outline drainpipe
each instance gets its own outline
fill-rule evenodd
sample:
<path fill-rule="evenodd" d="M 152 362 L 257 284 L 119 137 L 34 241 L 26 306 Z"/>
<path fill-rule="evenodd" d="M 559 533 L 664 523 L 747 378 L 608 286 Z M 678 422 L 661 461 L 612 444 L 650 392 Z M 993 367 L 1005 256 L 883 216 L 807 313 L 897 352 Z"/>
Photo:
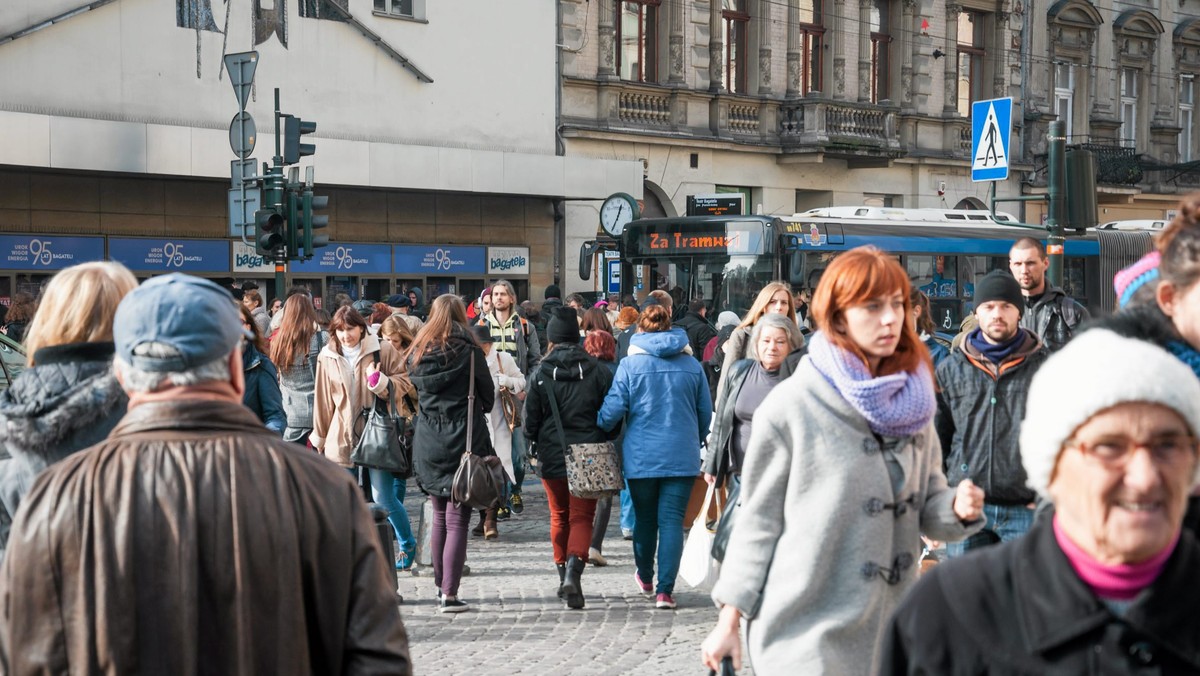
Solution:
<path fill-rule="evenodd" d="M 562 96 L 563 80 L 562 51 L 564 47 L 563 34 L 563 9 L 561 0 L 555 0 L 556 10 L 555 37 L 554 43 L 556 80 L 555 87 L 555 118 L 554 135 L 556 156 L 565 156 L 565 144 L 562 134 Z M 552 202 L 553 226 L 553 267 L 552 276 L 554 284 L 561 284 L 561 271 L 564 258 L 563 250 L 565 238 L 565 201 L 560 197 Z M 588 30 L 586 24 L 582 30 Z M 534 289 L 530 289 L 531 296 Z"/>

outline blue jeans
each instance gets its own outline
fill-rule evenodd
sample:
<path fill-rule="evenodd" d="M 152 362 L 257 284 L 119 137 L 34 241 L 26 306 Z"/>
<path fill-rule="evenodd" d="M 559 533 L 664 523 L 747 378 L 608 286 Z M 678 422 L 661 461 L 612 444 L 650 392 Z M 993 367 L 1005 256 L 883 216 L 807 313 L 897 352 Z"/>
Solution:
<path fill-rule="evenodd" d="M 626 489 L 620 492 L 620 526 L 623 531 L 633 531 L 635 524 L 635 516 L 633 507 L 633 503 L 627 483 L 626 484 Z"/>
<path fill-rule="evenodd" d="M 395 478 L 390 472 L 368 469 L 374 501 L 389 512 L 388 518 L 394 529 L 400 549 L 411 555 L 415 551 L 417 543 L 412 531 L 408 515 L 403 503 L 406 493 L 406 484 L 405 480 Z"/>
<path fill-rule="evenodd" d="M 638 576 L 645 582 L 653 577 L 656 549 L 659 568 L 655 594 L 672 594 L 678 572 L 684 544 L 683 520 L 696 477 L 668 477 L 663 478 L 629 479 L 627 485 L 637 517 L 634 528 L 633 548 Z"/>
<path fill-rule="evenodd" d="M 987 521 L 984 529 L 960 542 L 949 542 L 945 544 L 947 557 L 952 558 L 960 557 L 970 551 L 1000 543 L 1012 541 L 1020 538 L 1032 527 L 1034 510 L 1021 505 L 998 505 L 985 502 L 984 511 Z"/>

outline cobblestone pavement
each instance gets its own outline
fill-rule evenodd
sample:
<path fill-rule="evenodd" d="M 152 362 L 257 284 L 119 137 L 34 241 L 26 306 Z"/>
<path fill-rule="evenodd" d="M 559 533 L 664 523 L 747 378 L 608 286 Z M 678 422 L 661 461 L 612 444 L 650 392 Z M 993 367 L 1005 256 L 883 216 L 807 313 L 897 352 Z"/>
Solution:
<path fill-rule="evenodd" d="M 417 575 L 398 573 L 398 591 L 403 595 L 402 616 L 409 635 L 415 671 L 419 674 L 540 674 L 544 675 L 707 674 L 699 659 L 699 646 L 716 621 L 717 612 L 707 594 L 692 589 L 680 579 L 676 588 L 677 611 L 659 610 L 635 588 L 631 542 L 622 540 L 616 504 L 605 543 L 606 568 L 589 565 L 582 579 L 586 600 L 585 610 L 567 610 L 556 596 L 558 582 L 549 539 L 549 514 L 541 482 L 527 481 L 524 488 L 525 512 L 499 524 L 500 538 L 489 541 L 471 535 L 466 559 L 471 574 L 463 579 L 459 596 L 471 606 L 469 613 L 437 614 L 431 569 L 419 569 Z M 423 498 L 413 490 L 405 503 L 416 528 Z"/>

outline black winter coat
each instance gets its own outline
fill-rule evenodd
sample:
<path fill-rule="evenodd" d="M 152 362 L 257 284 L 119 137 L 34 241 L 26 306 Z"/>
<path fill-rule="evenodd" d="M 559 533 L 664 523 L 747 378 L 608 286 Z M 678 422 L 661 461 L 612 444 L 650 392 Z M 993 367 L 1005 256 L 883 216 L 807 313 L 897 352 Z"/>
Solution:
<path fill-rule="evenodd" d="M 493 382 L 482 350 L 464 329 L 456 327 L 447 342 L 428 351 L 414 363 L 411 355 L 406 362 L 408 376 L 418 393 L 418 412 L 415 419 L 413 449 L 414 474 L 421 489 L 428 494 L 443 497 L 450 497 L 452 480 L 466 448 L 466 435 L 471 359 L 475 364 L 475 400 L 472 442 L 472 453 L 481 456 L 495 455 L 484 413 L 492 409 L 494 402 Z"/>
<path fill-rule="evenodd" d="M 1086 308 L 1056 287 L 1049 287 L 1033 307 L 1027 307 L 1020 320 L 1020 326 L 1033 332 L 1038 336 L 1051 352 L 1058 350 L 1066 344 L 1079 328 L 1080 324 L 1088 320 L 1090 316 Z"/>
<path fill-rule="evenodd" d="M 0 461 L 0 558 L 4 553 L 12 520 L 20 503 L 38 475 L 45 469 L 78 451 L 103 441 L 126 413 L 128 398 L 112 373 L 113 343 L 76 343 L 43 348 L 34 354 L 35 366 L 25 369 L 0 396 L 0 442 L 8 457 Z"/>
<path fill-rule="evenodd" d="M 588 354 L 577 344 L 565 343 L 556 346 L 542 361 L 538 369 L 527 385 L 526 414 L 524 428 L 525 436 L 536 443 L 535 448 L 544 479 L 563 479 L 567 478 L 564 446 L 575 443 L 602 442 L 615 437 L 600 428 L 595 421 L 613 380 L 613 371 Z M 562 434 L 554 421 L 549 397 L 552 392 L 558 405 L 562 426 Z"/>
<path fill-rule="evenodd" d="M 1024 505 L 1034 501 L 1037 494 L 1026 486 L 1027 477 L 1019 453 L 1018 438 L 1030 384 L 1034 375 L 1048 356 L 1047 350 L 1031 332 L 1025 331 L 1026 340 L 1015 354 L 997 368 L 985 358 L 966 339 L 936 370 L 939 389 L 936 427 L 943 451 L 943 463 L 948 485 L 955 486 L 967 477 L 984 490 L 987 502 L 1002 505 Z"/>
<path fill-rule="evenodd" d="M 1055 540 L 1049 510 L 1022 539 L 987 548 L 965 558 L 941 563 L 923 576 L 897 610 L 885 632 L 880 651 L 879 674 L 888 675 L 1001 676 L 1161 674 L 1200 674 L 1200 592 L 1195 573 L 1200 569 L 1200 544 L 1185 530 L 1160 576 L 1134 600 L 1124 617 L 1119 618 L 1102 603 L 1076 573 Z"/>
<path fill-rule="evenodd" d="M 702 465 L 702 472 L 716 476 L 719 486 L 723 484 L 729 470 L 729 445 L 734 425 L 734 408 L 739 394 L 749 372 L 758 362 L 753 359 L 745 359 L 735 362 L 729 375 L 723 382 L 727 391 L 723 397 L 718 397 L 720 408 L 714 411 L 713 424 Z M 780 369 L 781 381 L 791 376 L 807 350 L 803 347 L 787 355 Z"/>
<path fill-rule="evenodd" d="M 260 352 L 252 344 L 243 343 L 243 366 L 245 386 L 242 403 L 254 413 L 266 428 L 281 436 L 288 425 L 283 405 L 278 373 L 275 366 L 266 355 Z"/>
<path fill-rule="evenodd" d="M 701 361 L 705 348 L 710 340 L 717 336 L 717 331 L 704 317 L 689 311 L 683 318 L 674 324 L 685 330 L 695 358 Z"/>

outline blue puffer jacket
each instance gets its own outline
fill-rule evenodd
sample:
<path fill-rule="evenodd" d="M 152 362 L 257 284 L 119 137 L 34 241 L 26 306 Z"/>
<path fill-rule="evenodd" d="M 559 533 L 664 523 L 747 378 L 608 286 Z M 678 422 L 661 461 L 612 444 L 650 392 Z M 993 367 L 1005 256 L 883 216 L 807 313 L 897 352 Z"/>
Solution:
<path fill-rule="evenodd" d="M 623 449 L 623 470 L 627 479 L 675 477 L 694 477 L 700 474 L 701 440 L 707 433 L 713 411 L 707 381 L 700 363 L 690 355 L 688 336 L 682 329 L 674 328 L 666 332 L 634 334 L 629 353 L 619 364 L 613 383 L 597 416 L 598 426 L 609 431 L 624 419 L 626 426 Z"/>

